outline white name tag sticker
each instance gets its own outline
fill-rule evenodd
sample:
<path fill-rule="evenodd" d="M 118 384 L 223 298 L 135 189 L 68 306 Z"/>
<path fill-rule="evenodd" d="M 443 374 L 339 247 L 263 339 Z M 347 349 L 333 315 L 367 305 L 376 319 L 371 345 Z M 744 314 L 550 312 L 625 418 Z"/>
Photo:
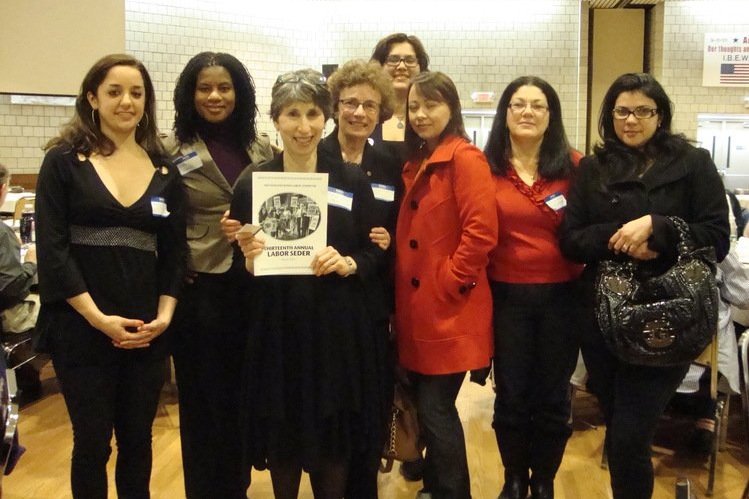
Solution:
<path fill-rule="evenodd" d="M 153 216 L 165 218 L 169 216 L 170 212 L 168 211 L 166 202 L 163 197 L 151 197 L 151 204 L 152 212 Z"/>
<path fill-rule="evenodd" d="M 185 155 L 179 157 L 174 160 L 174 163 L 177 167 L 181 175 L 183 176 L 192 171 L 202 167 L 203 165 L 202 161 L 198 156 L 197 152 L 193 151 Z"/>
<path fill-rule="evenodd" d="M 349 192 L 329 186 L 328 189 L 328 205 L 335 206 L 344 209 L 351 212 L 353 200 L 353 194 Z"/>
<path fill-rule="evenodd" d="M 393 186 L 382 184 L 372 183 L 371 185 L 375 199 L 382 201 L 389 202 L 393 202 L 395 198 L 395 189 Z"/>
<path fill-rule="evenodd" d="M 561 193 L 555 193 L 545 198 L 545 204 L 554 210 L 557 211 L 566 207 L 566 200 L 565 196 Z"/>

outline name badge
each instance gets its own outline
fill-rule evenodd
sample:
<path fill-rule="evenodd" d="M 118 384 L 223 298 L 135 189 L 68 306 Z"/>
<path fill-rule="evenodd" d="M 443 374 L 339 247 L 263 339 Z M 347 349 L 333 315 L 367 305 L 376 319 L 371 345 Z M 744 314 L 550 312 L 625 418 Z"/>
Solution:
<path fill-rule="evenodd" d="M 151 197 L 151 204 L 152 212 L 153 216 L 165 218 L 169 216 L 170 212 L 168 211 L 166 202 L 163 197 Z"/>
<path fill-rule="evenodd" d="M 197 153 L 198 152 L 193 151 L 185 155 L 179 157 L 174 160 L 174 163 L 177 167 L 181 175 L 183 176 L 192 171 L 202 167 L 203 164 Z"/>
<path fill-rule="evenodd" d="M 328 189 L 328 205 L 334 206 L 350 211 L 352 210 L 353 197 L 352 193 L 329 186 Z"/>
<path fill-rule="evenodd" d="M 374 196 L 376 200 L 388 202 L 393 202 L 395 197 L 395 187 L 383 184 L 372 183 L 371 185 Z"/>
<path fill-rule="evenodd" d="M 558 192 L 551 195 L 545 198 L 545 204 L 554 210 L 558 211 L 566 207 L 566 199 L 563 194 Z"/>

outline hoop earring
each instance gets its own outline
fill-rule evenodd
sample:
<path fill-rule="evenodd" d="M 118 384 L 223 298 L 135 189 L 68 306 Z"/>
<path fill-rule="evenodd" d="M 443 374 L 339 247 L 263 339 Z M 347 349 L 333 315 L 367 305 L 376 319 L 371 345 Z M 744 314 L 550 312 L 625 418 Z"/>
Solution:
<path fill-rule="evenodd" d="M 149 123 L 149 118 L 147 113 L 144 113 L 144 114 L 141 120 L 137 125 L 139 128 L 142 122 L 144 118 L 145 119 L 145 123 L 144 127 L 148 127 Z"/>
<path fill-rule="evenodd" d="M 96 109 L 92 108 L 91 113 L 91 119 L 93 124 L 96 125 L 96 119 L 95 117 Z"/>

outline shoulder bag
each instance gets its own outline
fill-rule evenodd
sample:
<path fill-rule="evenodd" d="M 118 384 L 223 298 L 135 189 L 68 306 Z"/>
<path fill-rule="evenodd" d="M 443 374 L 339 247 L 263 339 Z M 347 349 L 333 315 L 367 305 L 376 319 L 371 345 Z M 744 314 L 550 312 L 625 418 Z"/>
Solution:
<path fill-rule="evenodd" d="M 678 217 L 668 217 L 679 231 L 678 258 L 675 264 L 661 275 L 647 277 L 640 275 L 636 261 L 621 262 L 608 260 L 600 262 L 596 279 L 595 300 L 595 311 L 599 327 L 608 346 L 618 358 L 627 363 L 651 366 L 666 366 L 687 363 L 696 358 L 709 344 L 717 326 L 718 294 L 715 277 L 716 259 L 713 247 L 693 249 L 688 224 Z"/>

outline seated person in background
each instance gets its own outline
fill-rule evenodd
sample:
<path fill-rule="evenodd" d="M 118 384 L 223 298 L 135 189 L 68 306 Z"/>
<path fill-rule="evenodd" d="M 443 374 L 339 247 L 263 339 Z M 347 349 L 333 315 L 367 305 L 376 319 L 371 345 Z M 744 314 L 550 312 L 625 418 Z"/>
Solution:
<path fill-rule="evenodd" d="M 740 393 L 740 388 L 737 337 L 731 315 L 731 305 L 743 309 L 749 309 L 749 269 L 740 263 L 736 246 L 733 246 L 724 260 L 718 264 L 716 277 L 720 298 L 718 310 L 718 371 L 725 379 L 730 393 Z M 693 363 L 685 379 L 671 402 L 672 408 L 693 414 L 696 420 L 694 430 L 688 441 L 689 450 L 699 454 L 706 454 L 710 452 L 715 430 L 715 402 L 710 395 L 710 369 Z M 733 212 L 729 199 L 730 223 L 733 230 Z"/>
<path fill-rule="evenodd" d="M 39 295 L 31 292 L 31 287 L 35 280 L 37 271 L 36 258 L 36 251 L 34 246 L 28 247 L 22 263 L 20 242 L 12 228 L 0 222 L 0 316 L 2 320 L 1 330 L 4 334 L 25 332 L 34 327 L 39 310 Z M 41 389 L 38 370 L 29 364 L 25 364 L 17 373 L 18 385 L 26 400 L 37 397 Z M 10 182 L 10 172 L 4 165 L 0 164 L 0 205 L 4 201 L 8 191 Z"/>
<path fill-rule="evenodd" d="M 38 294 L 35 300 L 29 296 L 31 286 L 34 282 L 37 270 L 36 261 L 36 251 L 34 246 L 29 247 L 22 263 L 21 258 L 21 252 L 20 241 L 12 228 L 5 224 L 0 225 L 0 282 L 0 311 L 2 311 L 2 330 L 6 333 L 19 333 L 24 332 L 34 327 L 38 313 Z M 10 185 L 10 172 L 4 165 L 0 164 L 0 204 L 5 200 Z"/>

